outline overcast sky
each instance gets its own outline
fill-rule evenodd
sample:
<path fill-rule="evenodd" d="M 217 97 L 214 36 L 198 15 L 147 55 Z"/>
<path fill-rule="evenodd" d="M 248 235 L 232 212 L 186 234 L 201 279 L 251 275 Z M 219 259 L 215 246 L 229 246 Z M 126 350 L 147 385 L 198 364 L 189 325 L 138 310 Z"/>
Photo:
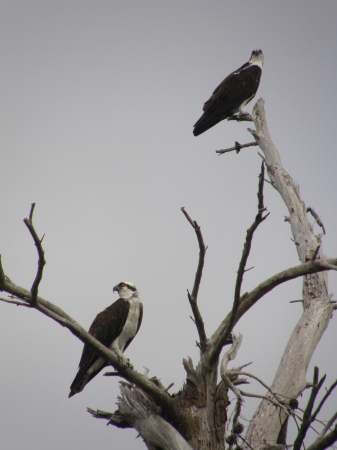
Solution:
<path fill-rule="evenodd" d="M 262 48 L 266 60 L 257 98 L 264 97 L 269 130 L 287 171 L 299 183 L 304 201 L 319 213 L 328 234 L 322 239 L 325 255 L 337 257 L 336 222 L 336 137 L 337 3 L 333 1 L 235 1 L 66 1 L 2 0 L 1 17 L 2 42 L 1 197 L 1 251 L 5 273 L 16 283 L 30 290 L 37 268 L 36 249 L 22 220 L 29 215 L 31 202 L 36 202 L 34 221 L 38 233 L 42 237 L 47 261 L 39 295 L 58 305 L 88 329 L 95 315 L 117 299 L 111 288 L 121 281 L 135 281 L 145 308 L 142 328 L 126 353 L 138 371 L 146 367 L 166 385 L 175 382 L 171 392 L 180 390 L 185 376 L 181 360 L 189 355 L 197 363 L 196 332 L 185 291 L 192 287 L 198 258 L 197 237 L 179 209 L 183 206 L 200 225 L 208 249 L 198 302 L 209 336 L 231 308 L 236 273 L 247 228 L 251 225 L 257 210 L 256 192 L 261 160 L 255 147 L 218 157 L 214 150 L 252 141 L 246 123 L 223 122 L 195 139 L 191 129 L 202 113 L 202 106 L 222 79 L 249 59 L 252 50 Z M 68 400 L 69 387 L 76 373 L 83 345 L 68 331 L 36 311 L 1 303 L 1 448 L 8 450 L 69 449 L 145 449 L 135 430 L 118 430 L 90 417 L 85 407 L 115 411 L 119 380 L 98 376 L 80 394 Z M 301 314 L 301 305 L 288 303 L 301 297 L 301 279 L 275 289 L 246 314 L 234 330 L 243 334 L 243 343 L 234 365 L 253 361 L 250 371 L 271 383 L 288 339 Z M 266 278 L 299 262 L 288 225 L 284 220 L 287 210 L 280 197 L 268 183 L 265 187 L 265 203 L 271 214 L 256 232 L 248 265 L 256 267 L 245 275 L 243 292 L 250 290 Z M 337 330 L 334 317 L 313 357 L 306 379 L 311 380 L 315 364 L 327 375 L 327 387 L 337 378 L 336 342 Z M 243 415 L 249 419 L 259 402 L 247 399 Z M 322 412 L 321 419 L 328 419 L 335 409 L 336 395 Z M 330 292 L 337 292 L 337 275 L 329 273 Z"/>

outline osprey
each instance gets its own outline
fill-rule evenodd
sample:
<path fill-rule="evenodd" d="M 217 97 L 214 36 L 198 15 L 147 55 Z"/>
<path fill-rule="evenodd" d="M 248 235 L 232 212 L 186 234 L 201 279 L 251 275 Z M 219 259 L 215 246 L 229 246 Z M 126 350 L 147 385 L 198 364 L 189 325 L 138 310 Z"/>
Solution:
<path fill-rule="evenodd" d="M 259 86 L 264 59 L 262 50 L 254 50 L 249 61 L 226 77 L 214 91 L 211 97 L 205 103 L 203 109 L 204 113 L 196 123 L 195 122 L 193 133 L 196 137 L 201 134 L 221 121 L 238 112 L 240 117 L 247 114 L 243 109 L 254 97 Z"/>
<path fill-rule="evenodd" d="M 98 314 L 89 329 L 89 333 L 104 345 L 116 353 L 125 366 L 129 366 L 129 360 L 124 357 L 123 353 L 129 345 L 139 330 L 142 321 L 143 311 L 143 306 L 139 299 L 138 292 L 134 283 L 126 282 L 121 282 L 112 289 L 120 294 L 120 298 L 102 312 Z M 109 364 L 85 343 L 79 366 L 78 372 L 70 388 L 69 398 L 82 391 L 87 383 L 92 379 L 105 367 Z"/>

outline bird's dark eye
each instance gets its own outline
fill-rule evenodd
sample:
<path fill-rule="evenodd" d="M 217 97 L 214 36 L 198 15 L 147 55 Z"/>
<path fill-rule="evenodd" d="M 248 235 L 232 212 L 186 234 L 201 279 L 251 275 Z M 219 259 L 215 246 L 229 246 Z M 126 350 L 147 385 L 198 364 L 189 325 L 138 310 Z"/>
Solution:
<path fill-rule="evenodd" d="M 125 287 L 125 283 L 123 281 L 121 284 L 121 287 Z"/>

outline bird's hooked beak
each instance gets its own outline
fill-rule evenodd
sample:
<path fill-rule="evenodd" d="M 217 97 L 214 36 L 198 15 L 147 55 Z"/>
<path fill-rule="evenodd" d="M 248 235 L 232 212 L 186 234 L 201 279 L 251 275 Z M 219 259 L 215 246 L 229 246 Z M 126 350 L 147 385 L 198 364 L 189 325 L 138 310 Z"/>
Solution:
<path fill-rule="evenodd" d="M 113 292 L 119 292 L 120 288 L 119 285 L 115 285 L 117 286 L 113 287 Z"/>

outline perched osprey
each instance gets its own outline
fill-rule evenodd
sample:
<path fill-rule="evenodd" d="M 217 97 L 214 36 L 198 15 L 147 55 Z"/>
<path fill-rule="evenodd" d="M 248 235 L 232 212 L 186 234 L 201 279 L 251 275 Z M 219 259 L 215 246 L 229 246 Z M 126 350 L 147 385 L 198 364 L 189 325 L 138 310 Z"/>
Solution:
<path fill-rule="evenodd" d="M 126 282 L 121 282 L 112 289 L 120 294 L 120 298 L 102 312 L 98 314 L 89 329 L 89 333 L 104 345 L 116 353 L 125 366 L 129 365 L 129 360 L 124 357 L 123 353 L 138 332 L 142 321 L 143 311 L 143 306 L 138 297 L 138 292 L 134 283 Z M 103 358 L 99 356 L 85 343 L 79 366 L 78 372 L 70 388 L 69 398 L 82 391 L 87 383 L 92 379 L 105 367 L 109 364 Z"/>
<path fill-rule="evenodd" d="M 203 109 L 204 113 L 194 126 L 193 135 L 198 136 L 221 121 L 238 112 L 240 117 L 248 113 L 243 110 L 246 104 L 250 102 L 254 97 L 257 91 L 260 81 L 264 59 L 262 50 L 254 50 L 249 61 L 226 77 L 214 91 L 211 97 L 205 103 Z"/>

